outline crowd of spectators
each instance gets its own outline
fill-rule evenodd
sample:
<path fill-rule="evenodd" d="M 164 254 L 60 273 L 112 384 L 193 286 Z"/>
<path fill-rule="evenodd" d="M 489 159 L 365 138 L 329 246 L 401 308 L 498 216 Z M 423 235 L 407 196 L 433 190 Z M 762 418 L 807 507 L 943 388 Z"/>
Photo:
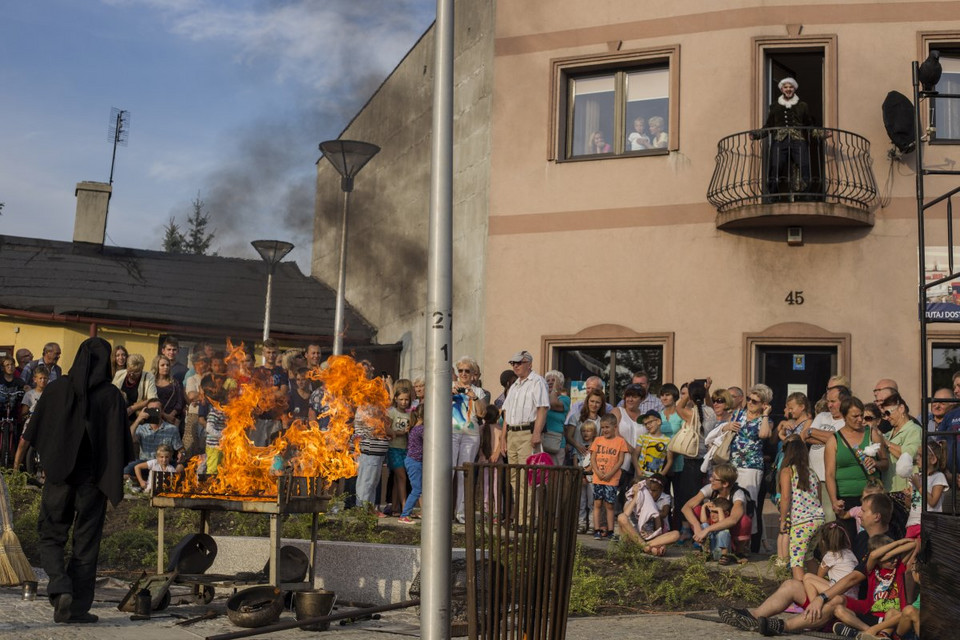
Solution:
<path fill-rule="evenodd" d="M 582 398 L 573 403 L 562 371 L 534 372 L 531 352 L 515 352 L 498 379 L 503 390 L 496 397 L 484 387 L 476 359 L 462 356 L 451 371 L 452 445 L 455 521 L 466 521 L 462 465 L 476 461 L 524 464 L 536 452 L 548 453 L 554 465 L 580 466 L 585 472 L 578 519 L 578 531 L 600 540 L 620 538 L 660 556 L 671 546 L 691 546 L 722 565 L 738 564 L 760 549 L 764 534 L 761 510 L 769 497 L 778 510 L 778 538 L 768 541 L 792 576 L 758 608 L 721 608 L 721 619 L 736 627 L 771 635 L 827 626 L 841 636 L 869 638 L 917 631 L 920 506 L 924 492 L 929 510 L 941 511 L 945 493 L 960 487 L 951 473 L 956 438 L 943 437 L 928 444 L 928 475 L 919 475 L 924 433 L 892 379 L 879 380 L 867 404 L 852 394 L 846 377 L 832 376 L 820 398 L 792 392 L 782 408 L 784 419 L 773 425 L 773 391 L 765 385 L 719 387 L 709 378 L 663 384 L 653 393 L 649 374 L 636 371 L 618 399 L 613 397 L 599 376 L 582 382 Z M 204 456 L 206 473 L 216 473 L 224 418 L 217 405 L 228 400 L 239 384 L 256 377 L 283 401 L 255 417 L 254 444 L 264 445 L 296 419 L 323 420 L 323 390 L 306 373 L 322 366 L 320 345 L 281 352 L 275 340 L 264 341 L 260 366 L 252 353 L 244 353 L 242 364 L 228 365 L 223 347 L 202 341 L 192 349 L 187 365 L 179 363 L 179 342 L 170 336 L 150 360 L 119 345 L 113 351 L 113 383 L 126 398 L 128 425 L 138 452 L 124 470 L 131 493 L 150 486 L 152 470 L 181 469 L 188 457 Z M 425 381 L 382 377 L 391 399 L 384 432 L 369 428 L 375 417 L 358 408 L 355 424 L 360 453 L 358 475 L 346 482 L 345 491 L 383 516 L 398 516 L 401 524 L 415 524 L 422 487 Z M 58 344 L 48 343 L 37 360 L 26 348 L 2 360 L 1 388 L 5 414 L 24 423 L 47 383 L 60 375 Z M 949 389 L 937 390 L 927 429 L 939 432 L 960 429 L 960 410 L 950 404 L 960 393 L 960 372 Z M 495 495 L 484 495 L 485 507 L 508 519 L 530 510 L 521 493 L 518 505 Z M 18 467 L 28 453 L 22 441 L 14 461 Z M 786 619 L 777 616 L 792 607 L 802 614 Z M 387 491 L 380 491 L 384 471 L 390 477 Z M 376 376 L 372 366 L 365 361 L 367 376 Z"/>
<path fill-rule="evenodd" d="M 924 492 L 929 510 L 941 511 L 945 493 L 960 486 L 948 469 L 954 438 L 944 438 L 929 445 L 927 475 L 920 474 L 924 433 L 893 380 L 881 379 L 873 388 L 873 402 L 865 403 L 852 394 L 849 379 L 835 375 L 818 397 L 792 392 L 782 407 L 773 407 L 773 392 L 767 385 L 717 387 L 709 377 L 680 384 L 664 383 L 652 394 L 650 375 L 637 371 L 619 398 L 612 398 L 599 376 L 583 382 L 584 398 L 571 403 L 562 371 L 534 372 L 532 354 L 519 350 L 499 378 L 503 390 L 495 400 L 483 386 L 476 360 L 462 357 L 452 375 L 454 462 L 488 461 L 522 464 L 539 451 L 549 453 L 555 465 L 578 465 L 586 471 L 579 515 L 579 532 L 601 540 L 620 538 L 653 555 L 665 555 L 669 547 L 689 545 L 720 565 L 740 564 L 760 549 L 764 536 L 762 505 L 773 502 L 778 534 L 767 543 L 776 550 L 777 563 L 790 570 L 790 576 L 759 608 L 721 608 L 721 619 L 734 626 L 772 636 L 812 628 L 863 639 L 919 636 L 919 563 L 920 507 Z M 522 503 L 525 492 L 513 490 L 519 504 L 484 495 L 484 506 L 501 518 L 523 522 L 530 505 Z M 934 405 L 929 430 L 948 431 L 960 428 L 960 412 L 945 401 Z M 951 389 L 938 390 L 938 398 L 960 397 L 960 373 Z M 463 522 L 462 488 L 457 491 L 455 518 Z M 697 435 L 695 445 L 677 445 L 691 428 Z M 400 522 L 412 523 L 408 501 Z M 775 425 L 772 415 L 781 411 L 785 417 Z M 787 619 L 778 615 L 791 610 L 800 614 Z M 402 404 L 395 404 L 396 417 L 403 417 Z M 466 440 L 479 438 L 479 448 Z M 409 421 L 422 425 L 422 416 Z"/>

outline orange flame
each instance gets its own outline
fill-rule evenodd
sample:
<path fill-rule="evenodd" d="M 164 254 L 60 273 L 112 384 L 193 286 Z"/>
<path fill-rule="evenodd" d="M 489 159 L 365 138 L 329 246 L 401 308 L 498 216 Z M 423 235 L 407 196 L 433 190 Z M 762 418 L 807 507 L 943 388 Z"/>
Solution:
<path fill-rule="evenodd" d="M 385 437 L 388 394 L 381 380 L 367 378 L 364 367 L 348 356 L 333 356 L 328 359 L 326 368 L 309 371 L 307 378 L 323 382 L 325 410 L 317 417 L 327 425 L 311 420 L 296 420 L 268 446 L 256 447 L 247 433 L 255 426 L 255 416 L 285 407 L 286 397 L 268 380 L 246 369 L 243 345 L 234 348 L 228 341 L 229 353 L 226 359 L 229 375 L 240 382 L 238 389 L 226 403 L 209 402 L 226 415 L 226 424 L 220 439 L 221 458 L 216 475 L 203 479 L 197 473 L 201 459 L 197 457 L 190 461 L 176 493 L 190 495 L 200 493 L 266 499 L 277 496 L 277 476 L 287 472 L 297 477 L 321 477 L 325 488 L 335 481 L 356 475 L 359 444 L 354 432 L 354 419 L 361 413 L 360 419 L 378 437 Z"/>

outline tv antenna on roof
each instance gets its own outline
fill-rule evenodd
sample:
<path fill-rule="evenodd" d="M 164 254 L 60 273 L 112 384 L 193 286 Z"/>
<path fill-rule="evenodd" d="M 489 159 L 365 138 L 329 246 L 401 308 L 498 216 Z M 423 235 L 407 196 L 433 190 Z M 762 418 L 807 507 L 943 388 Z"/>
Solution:
<path fill-rule="evenodd" d="M 130 122 L 130 112 L 127 110 L 123 110 L 113 107 L 111 111 L 108 129 L 108 141 L 112 142 L 113 148 L 109 184 L 112 186 L 117 147 L 119 145 L 127 146 L 128 141 Z"/>

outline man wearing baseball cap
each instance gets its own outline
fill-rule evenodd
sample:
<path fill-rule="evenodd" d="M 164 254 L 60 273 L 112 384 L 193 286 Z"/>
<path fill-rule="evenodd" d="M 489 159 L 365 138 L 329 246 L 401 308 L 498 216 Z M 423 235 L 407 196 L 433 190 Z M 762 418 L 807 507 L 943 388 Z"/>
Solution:
<path fill-rule="evenodd" d="M 502 412 L 506 434 L 508 464 L 525 464 L 528 457 L 533 453 L 534 447 L 540 443 L 550 402 L 547 384 L 543 377 L 532 370 L 533 355 L 524 349 L 512 355 L 508 362 L 517 378 L 510 388 L 503 403 Z M 524 499 L 525 491 L 519 491 L 521 499 L 517 516 L 525 521 L 529 511 L 529 506 Z M 521 480 L 518 474 L 512 474 L 510 479 L 514 492 L 518 491 L 518 485 Z"/>

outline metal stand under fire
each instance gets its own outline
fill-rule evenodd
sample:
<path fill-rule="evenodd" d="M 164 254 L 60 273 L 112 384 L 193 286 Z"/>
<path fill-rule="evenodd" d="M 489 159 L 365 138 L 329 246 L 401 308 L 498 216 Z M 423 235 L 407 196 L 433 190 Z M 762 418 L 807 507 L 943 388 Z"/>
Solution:
<path fill-rule="evenodd" d="M 164 574 L 163 554 L 165 531 L 165 509 L 170 508 L 184 508 L 200 511 L 200 533 L 209 534 L 209 511 L 228 511 L 263 514 L 270 516 L 269 572 L 265 582 L 261 574 L 246 576 L 199 575 L 179 576 L 177 582 L 200 586 L 206 595 L 205 600 L 213 595 L 213 586 L 229 587 L 268 584 L 286 591 L 302 591 L 314 588 L 318 522 L 318 514 L 327 508 L 330 498 L 322 492 L 322 479 L 291 476 L 278 476 L 278 494 L 268 501 L 256 496 L 222 495 L 197 493 L 187 494 L 176 486 L 177 476 L 173 474 L 157 473 L 151 505 L 158 508 L 158 550 L 157 573 Z M 284 515 L 312 513 L 307 579 L 299 582 L 281 582 L 279 574 L 282 524 Z"/>

